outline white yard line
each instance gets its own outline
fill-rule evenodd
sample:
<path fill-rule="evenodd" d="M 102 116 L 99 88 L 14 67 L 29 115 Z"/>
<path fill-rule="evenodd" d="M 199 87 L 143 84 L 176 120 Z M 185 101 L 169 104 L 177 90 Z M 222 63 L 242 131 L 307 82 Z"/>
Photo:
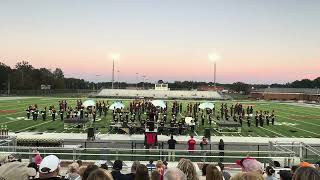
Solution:
<path fill-rule="evenodd" d="M 294 128 L 302 131 L 316 135 L 320 135 L 320 133 L 316 133 L 311 131 L 306 130 L 292 126 L 289 125 L 288 127 Z"/>
<path fill-rule="evenodd" d="M 52 121 L 48 121 L 46 122 L 45 122 L 35 125 L 22 129 L 18 130 L 19 131 L 23 131 L 27 130 L 31 128 L 40 126 L 44 124 L 50 123 Z"/>
<path fill-rule="evenodd" d="M 259 127 L 265 130 L 273 133 L 283 137 L 287 137 L 285 136 L 280 133 L 278 133 L 274 131 L 267 129 L 263 127 Z"/>
<path fill-rule="evenodd" d="M 320 124 L 310 123 L 312 122 L 307 122 L 295 119 L 283 116 L 277 115 L 277 116 L 287 119 L 295 121 L 302 123 L 303 123 L 315 126 L 319 126 L 320 128 Z"/>

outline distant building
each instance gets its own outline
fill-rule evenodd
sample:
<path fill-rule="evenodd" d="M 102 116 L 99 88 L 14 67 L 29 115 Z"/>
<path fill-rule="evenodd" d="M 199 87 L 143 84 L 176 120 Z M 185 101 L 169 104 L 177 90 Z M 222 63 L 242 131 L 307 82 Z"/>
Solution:
<path fill-rule="evenodd" d="M 155 86 L 155 90 L 168 91 L 170 90 L 168 86 L 168 84 L 164 83 L 156 83 Z"/>
<path fill-rule="evenodd" d="M 309 101 L 314 101 L 319 102 L 320 98 L 320 93 L 319 89 L 301 88 L 265 88 L 267 89 L 262 89 L 253 91 L 251 92 L 251 96 L 256 99 L 273 100 L 294 100 L 298 101 L 302 100 Z"/>
<path fill-rule="evenodd" d="M 220 86 L 218 86 L 214 87 L 214 86 L 203 85 L 197 88 L 198 91 L 226 91 L 226 89 L 224 87 Z"/>

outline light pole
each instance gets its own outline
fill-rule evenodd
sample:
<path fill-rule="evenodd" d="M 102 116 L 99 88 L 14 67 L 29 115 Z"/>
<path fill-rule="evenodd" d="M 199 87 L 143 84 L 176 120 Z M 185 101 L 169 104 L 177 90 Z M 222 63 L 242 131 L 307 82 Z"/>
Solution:
<path fill-rule="evenodd" d="M 114 89 L 114 64 L 115 60 L 119 59 L 120 55 L 118 54 L 112 54 L 111 56 L 113 64 L 112 65 L 112 89 Z"/>
<path fill-rule="evenodd" d="M 118 89 L 120 89 L 120 79 L 119 78 L 120 74 L 119 76 L 120 71 L 118 70 L 117 69 L 117 74 L 118 78 L 117 76 L 118 85 Z"/>
<path fill-rule="evenodd" d="M 137 71 L 136 76 L 136 82 L 137 80 L 136 85 L 136 89 L 138 89 L 138 85 L 139 73 Z"/>
<path fill-rule="evenodd" d="M 144 81 L 146 76 L 144 75 L 142 75 L 143 81 L 143 89 L 145 89 L 144 86 Z"/>
<path fill-rule="evenodd" d="M 97 82 L 96 89 L 98 93 L 98 83 L 100 82 Z M 96 75 L 96 77 L 100 77 L 100 75 Z"/>
<path fill-rule="evenodd" d="M 209 61 L 213 62 L 214 64 L 214 89 L 216 89 L 216 63 L 220 58 L 220 56 L 215 52 L 213 53 L 209 53 L 208 56 Z"/>

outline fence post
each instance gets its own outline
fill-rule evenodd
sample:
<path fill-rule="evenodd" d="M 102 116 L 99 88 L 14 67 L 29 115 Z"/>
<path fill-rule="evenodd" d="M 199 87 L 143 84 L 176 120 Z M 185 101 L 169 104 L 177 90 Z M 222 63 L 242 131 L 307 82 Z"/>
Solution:
<path fill-rule="evenodd" d="M 260 157 L 260 152 L 259 154 L 260 150 L 260 145 L 258 145 L 258 157 Z"/>
<path fill-rule="evenodd" d="M 75 162 L 76 158 L 76 150 L 77 149 L 73 148 L 73 162 Z"/>
<path fill-rule="evenodd" d="M 301 161 L 303 158 L 303 149 L 301 141 L 299 144 L 299 157 Z"/>

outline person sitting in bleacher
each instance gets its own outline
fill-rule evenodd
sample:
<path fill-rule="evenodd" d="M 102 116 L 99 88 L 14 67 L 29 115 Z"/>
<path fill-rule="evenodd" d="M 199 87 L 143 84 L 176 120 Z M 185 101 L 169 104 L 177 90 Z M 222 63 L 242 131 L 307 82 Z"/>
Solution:
<path fill-rule="evenodd" d="M 44 157 L 40 164 L 39 169 L 39 178 L 36 180 L 61 180 L 60 173 L 59 175 L 60 169 L 60 161 L 58 157 L 54 155 L 50 155 L 45 157 Z"/>
<path fill-rule="evenodd" d="M 134 180 L 135 178 L 135 173 L 136 175 L 137 166 L 141 163 L 138 161 L 134 161 L 131 167 L 131 173 L 127 174 L 126 175 L 126 179 L 129 180 Z"/>

